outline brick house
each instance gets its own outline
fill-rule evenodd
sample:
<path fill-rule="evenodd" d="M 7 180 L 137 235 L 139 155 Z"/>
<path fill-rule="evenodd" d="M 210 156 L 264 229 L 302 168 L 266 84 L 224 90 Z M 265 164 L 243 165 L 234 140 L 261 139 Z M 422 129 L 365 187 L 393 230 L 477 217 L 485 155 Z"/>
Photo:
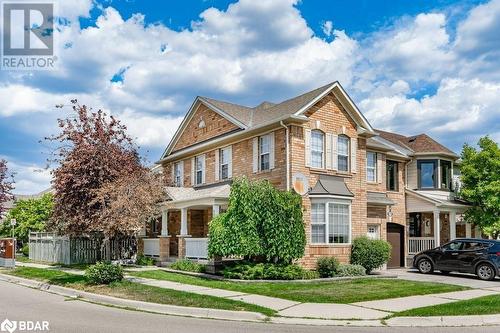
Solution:
<path fill-rule="evenodd" d="M 470 236 L 472 232 L 471 226 L 462 224 L 460 217 L 468 205 L 455 199 L 453 177 L 458 156 L 425 134 L 409 137 L 374 129 L 337 81 L 277 104 L 264 102 L 255 107 L 248 107 L 203 97 L 196 98 L 159 162 L 167 182 L 168 199 L 163 206 L 162 219 L 147 225 L 142 232 L 141 250 L 144 254 L 158 257 L 162 262 L 178 258 L 194 258 L 203 259 L 207 257 L 208 225 L 212 217 L 227 209 L 231 178 L 245 176 L 252 180 L 265 179 L 281 190 L 295 189 L 303 195 L 304 224 L 307 240 L 305 254 L 300 263 L 311 269 L 319 256 L 336 256 L 343 262 L 348 262 L 352 239 L 363 235 L 388 240 L 393 246 L 393 255 L 388 267 L 400 267 L 417 251 L 435 246 L 459 235 Z"/>

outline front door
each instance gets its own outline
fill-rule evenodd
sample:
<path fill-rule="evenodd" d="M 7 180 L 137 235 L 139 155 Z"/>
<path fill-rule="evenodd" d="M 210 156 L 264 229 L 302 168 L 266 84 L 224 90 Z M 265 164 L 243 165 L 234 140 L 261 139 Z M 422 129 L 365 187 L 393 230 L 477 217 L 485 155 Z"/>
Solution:
<path fill-rule="evenodd" d="M 387 265 L 389 269 L 390 268 L 395 268 L 404 267 L 404 227 L 401 225 L 393 223 L 387 223 L 387 240 L 391 245 L 392 248 L 391 253 L 391 257 Z"/>

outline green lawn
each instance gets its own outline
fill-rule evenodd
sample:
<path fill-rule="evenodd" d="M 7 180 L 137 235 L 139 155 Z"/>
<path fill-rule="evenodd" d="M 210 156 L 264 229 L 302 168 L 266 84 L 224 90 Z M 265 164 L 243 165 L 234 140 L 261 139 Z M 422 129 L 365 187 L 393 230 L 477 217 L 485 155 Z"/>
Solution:
<path fill-rule="evenodd" d="M 269 316 L 276 313 L 270 309 L 233 300 L 211 296 L 200 295 L 192 293 L 144 285 L 127 281 L 118 282 L 107 285 L 90 285 L 84 276 L 72 274 L 54 269 L 46 269 L 26 267 L 20 267 L 13 270 L 0 270 L 1 273 L 47 282 L 53 284 L 95 293 L 122 298 L 156 303 L 192 307 L 211 308 L 238 311 L 244 311 L 259 312 Z"/>
<path fill-rule="evenodd" d="M 153 271 L 133 272 L 129 274 L 139 277 L 170 281 L 236 291 L 276 297 L 301 302 L 332 303 L 348 303 L 391 298 L 463 290 L 469 288 L 452 285 L 402 280 L 397 279 L 367 278 L 312 283 L 290 282 L 253 282 L 253 283 L 222 281 L 208 279 L 158 270 Z"/>
<path fill-rule="evenodd" d="M 500 314 L 500 295 L 491 295 L 472 299 L 433 306 L 418 308 L 405 311 L 394 314 L 394 316 L 415 316 L 419 317 L 424 316 L 452 316 L 475 315 Z"/>

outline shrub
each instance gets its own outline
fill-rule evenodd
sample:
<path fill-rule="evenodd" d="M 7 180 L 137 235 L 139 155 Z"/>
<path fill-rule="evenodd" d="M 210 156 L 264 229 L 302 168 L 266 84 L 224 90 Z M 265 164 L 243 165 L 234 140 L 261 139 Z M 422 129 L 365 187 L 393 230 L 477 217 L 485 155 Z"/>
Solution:
<path fill-rule="evenodd" d="M 170 266 L 170 268 L 177 270 L 183 271 L 194 272 L 205 272 L 205 270 L 206 266 L 186 259 L 182 260 L 177 261 Z"/>
<path fill-rule="evenodd" d="M 151 266 L 155 265 L 155 261 L 153 258 L 142 255 L 138 255 L 136 260 L 136 264 L 142 266 Z"/>
<path fill-rule="evenodd" d="M 306 242 L 305 233 L 302 217 L 301 198 L 297 193 L 280 191 L 272 186 L 268 181 L 249 181 L 243 177 L 234 181 L 231 187 L 228 210 L 213 219 L 209 225 L 209 237 L 208 251 L 210 256 L 239 256 L 249 258 L 263 257 L 268 262 L 287 264 L 303 256 Z"/>
<path fill-rule="evenodd" d="M 359 237 L 353 241 L 351 256 L 351 263 L 361 265 L 366 269 L 366 273 L 369 274 L 373 270 L 380 267 L 384 264 L 387 263 L 390 258 L 391 250 L 391 246 L 388 242 L 381 240 L 373 240 L 366 237 Z"/>
<path fill-rule="evenodd" d="M 109 284 L 113 282 L 121 281 L 123 278 L 123 270 L 121 266 L 103 262 L 99 262 L 87 268 L 85 272 L 85 276 L 89 282 L 89 283 L 94 284 Z"/>
<path fill-rule="evenodd" d="M 25 244 L 21 249 L 21 253 L 26 257 L 29 257 L 29 244 Z"/>
<path fill-rule="evenodd" d="M 337 258 L 333 257 L 322 257 L 318 259 L 317 264 L 317 270 L 319 274 L 319 276 L 323 278 L 332 277 L 336 275 L 339 267 L 339 262 Z"/>
<path fill-rule="evenodd" d="M 288 265 L 284 264 L 260 263 L 257 264 L 253 263 L 241 263 L 231 267 L 227 267 L 222 271 L 225 278 L 248 280 L 286 280 L 309 279 L 317 277 L 317 273 L 305 270 L 301 266 L 293 264 Z"/>
<path fill-rule="evenodd" d="M 366 275 L 366 270 L 363 266 L 359 265 L 347 264 L 343 264 L 338 267 L 337 273 L 336 275 L 340 277 L 353 276 L 361 276 Z"/>

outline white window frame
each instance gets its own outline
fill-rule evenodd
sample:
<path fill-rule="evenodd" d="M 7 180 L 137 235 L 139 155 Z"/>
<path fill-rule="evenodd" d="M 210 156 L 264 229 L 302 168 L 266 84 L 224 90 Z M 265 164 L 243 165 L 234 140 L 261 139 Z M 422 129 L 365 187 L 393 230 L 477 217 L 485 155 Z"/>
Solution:
<path fill-rule="evenodd" d="M 229 167 L 230 169 L 230 161 L 229 161 L 231 157 L 230 154 L 230 147 L 226 147 L 224 148 L 219 149 L 219 180 L 222 180 L 229 179 L 230 172 Z M 226 166 L 227 173 L 225 177 L 223 177 L 224 173 L 223 172 L 224 166 Z M 224 161 L 223 157 L 225 152 L 227 155 L 227 161 Z"/>
<path fill-rule="evenodd" d="M 344 135 L 338 135 L 337 140 L 337 167 L 338 171 L 343 172 L 349 172 L 350 168 L 350 139 L 348 136 Z M 347 164 L 347 169 L 345 170 L 341 169 L 340 166 L 341 165 L 340 160 L 341 157 L 345 157 L 347 161 L 346 166 Z M 341 151 L 341 141 L 342 141 L 345 140 L 346 144 L 346 150 L 347 154 L 343 154 Z"/>
<path fill-rule="evenodd" d="M 183 173 L 181 167 L 182 160 L 178 162 L 174 163 L 174 183 L 176 187 L 181 187 L 183 183 Z"/>
<path fill-rule="evenodd" d="M 377 240 L 380 239 L 380 225 L 376 224 L 368 224 L 367 227 L 367 236 L 368 238 Z M 374 228 L 375 232 L 370 232 L 371 227 L 372 228 Z M 374 235 L 375 235 L 375 237 L 371 236 Z"/>
<path fill-rule="evenodd" d="M 378 167 L 377 163 L 378 163 L 377 159 L 378 157 L 376 152 L 368 151 L 366 153 L 366 178 L 367 182 L 374 183 L 378 182 L 377 181 L 377 167 Z M 374 163 L 371 167 L 369 164 L 369 160 L 368 157 L 369 155 L 373 155 L 373 159 Z M 370 179 L 369 176 L 369 170 L 373 170 L 373 179 Z"/>
<path fill-rule="evenodd" d="M 311 167 L 316 168 L 324 168 L 325 162 L 325 133 L 324 133 L 320 130 L 312 130 L 311 133 L 311 146 L 310 150 L 311 158 Z M 318 145 L 315 145 L 315 140 L 316 140 L 320 139 L 314 136 L 316 135 L 320 135 L 321 145 L 321 149 L 319 150 L 314 148 Z M 318 152 L 321 158 L 320 161 L 320 165 L 315 164 L 314 154 Z"/>
<path fill-rule="evenodd" d="M 204 155 L 199 155 L 195 157 L 195 185 L 199 185 L 203 184 L 204 174 L 205 173 L 204 166 Z M 198 173 L 200 173 L 200 175 L 201 181 L 198 181 Z M 201 166 L 200 168 L 198 167 Z"/>
<path fill-rule="evenodd" d="M 326 198 L 324 199 L 315 199 L 311 200 L 311 236 L 310 241 L 312 245 L 342 246 L 351 245 L 352 239 L 352 211 L 351 204 L 352 204 L 350 200 L 337 199 L 331 198 Z M 348 242 L 341 243 L 329 242 L 330 230 L 330 220 L 329 222 L 330 214 L 330 205 L 342 205 L 348 207 L 348 223 L 349 221 L 348 230 Z M 325 238 L 324 242 L 313 242 L 312 233 L 312 225 L 320 225 L 325 224 Z M 313 211 L 312 206 L 316 204 L 324 204 L 324 214 L 325 212 L 324 222 L 320 223 L 314 223 L 312 215 Z"/>
<path fill-rule="evenodd" d="M 271 139 L 270 134 L 266 134 L 268 135 L 259 136 L 258 139 L 258 150 L 259 154 L 258 159 L 258 170 L 261 171 L 266 171 L 271 170 Z M 267 168 L 263 168 L 262 163 L 263 157 L 267 155 L 268 157 L 268 166 Z M 263 140 L 267 139 L 267 151 L 263 151 Z"/>

